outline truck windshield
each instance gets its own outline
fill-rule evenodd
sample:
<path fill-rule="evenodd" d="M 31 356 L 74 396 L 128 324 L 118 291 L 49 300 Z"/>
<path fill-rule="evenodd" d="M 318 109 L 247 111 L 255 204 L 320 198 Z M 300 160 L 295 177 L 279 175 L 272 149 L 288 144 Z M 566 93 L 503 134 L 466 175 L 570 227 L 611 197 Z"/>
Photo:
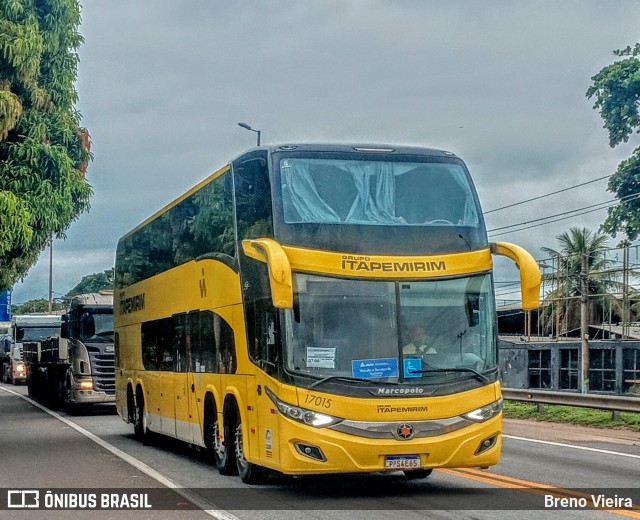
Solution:
<path fill-rule="evenodd" d="M 44 341 L 47 337 L 57 335 L 59 336 L 60 332 L 60 327 L 19 327 L 16 329 L 17 337 L 17 341 L 22 342 L 39 342 Z"/>
<path fill-rule="evenodd" d="M 394 282 L 381 281 L 341 280 L 296 273 L 294 277 L 295 307 L 284 314 L 286 369 L 291 372 L 310 375 L 320 379 L 330 377 L 346 377 L 369 380 L 415 384 L 430 383 L 462 378 L 471 378 L 496 366 L 494 307 L 491 275 L 486 274 L 445 280 Z"/>
<path fill-rule="evenodd" d="M 466 170 L 459 162 L 417 162 L 323 159 L 287 157 L 281 160 L 279 165 L 284 221 L 288 223 L 322 223 L 407 226 L 461 226 L 478 227 L 480 223 L 477 206 Z"/>
<path fill-rule="evenodd" d="M 80 323 L 79 338 L 81 341 L 96 342 L 112 342 L 114 338 L 113 313 L 86 313 L 81 316 Z"/>

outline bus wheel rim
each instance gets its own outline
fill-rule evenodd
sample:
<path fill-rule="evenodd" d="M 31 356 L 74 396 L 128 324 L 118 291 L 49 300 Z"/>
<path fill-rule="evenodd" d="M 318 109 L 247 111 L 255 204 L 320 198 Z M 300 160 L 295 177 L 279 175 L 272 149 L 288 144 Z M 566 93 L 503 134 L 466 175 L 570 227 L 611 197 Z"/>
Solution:
<path fill-rule="evenodd" d="M 243 468 L 248 464 L 244 456 L 242 434 L 242 425 L 243 424 L 239 423 L 236 429 L 235 436 L 235 443 L 236 459 L 239 467 Z"/>

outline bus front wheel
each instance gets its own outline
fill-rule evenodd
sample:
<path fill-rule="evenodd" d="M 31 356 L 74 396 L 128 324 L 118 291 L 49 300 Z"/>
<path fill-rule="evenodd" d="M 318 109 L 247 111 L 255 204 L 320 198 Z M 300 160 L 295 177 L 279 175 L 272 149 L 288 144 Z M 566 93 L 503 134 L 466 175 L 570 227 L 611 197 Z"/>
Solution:
<path fill-rule="evenodd" d="M 419 469 L 417 470 L 410 470 L 404 471 L 405 478 L 410 479 L 421 479 L 430 476 L 433 470 L 431 469 Z"/>

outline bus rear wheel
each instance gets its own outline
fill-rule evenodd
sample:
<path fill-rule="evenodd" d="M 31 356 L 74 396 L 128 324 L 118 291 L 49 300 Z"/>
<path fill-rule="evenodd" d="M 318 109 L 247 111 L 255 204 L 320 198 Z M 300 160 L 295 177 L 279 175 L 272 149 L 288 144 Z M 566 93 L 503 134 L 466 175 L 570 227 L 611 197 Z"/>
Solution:
<path fill-rule="evenodd" d="M 204 440 L 207 451 L 207 456 L 208 460 L 215 464 L 220 474 L 225 475 L 235 475 L 237 472 L 235 462 L 233 455 L 234 451 L 233 442 L 233 431 L 230 427 L 225 427 L 224 442 L 221 438 L 220 423 L 216 409 L 212 402 L 206 402 L 204 426 Z"/>
<path fill-rule="evenodd" d="M 242 481 L 247 484 L 256 484 L 262 482 L 264 479 L 264 470 L 259 466 L 249 462 L 245 458 L 243 446 L 242 425 L 240 418 L 238 418 L 235 434 L 235 441 L 236 463 L 238 473 Z"/>
<path fill-rule="evenodd" d="M 137 439 L 146 445 L 150 444 L 151 438 L 151 433 L 147 425 L 147 417 L 145 410 L 144 398 L 141 392 L 138 391 L 135 406 L 134 434 Z"/>

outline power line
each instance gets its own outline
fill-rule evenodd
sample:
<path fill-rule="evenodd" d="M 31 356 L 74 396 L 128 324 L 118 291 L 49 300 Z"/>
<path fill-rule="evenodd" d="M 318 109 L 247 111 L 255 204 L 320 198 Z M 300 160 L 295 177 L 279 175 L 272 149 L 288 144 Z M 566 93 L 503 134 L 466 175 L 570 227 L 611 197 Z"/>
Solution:
<path fill-rule="evenodd" d="M 573 189 L 587 185 L 610 177 L 610 175 L 600 177 L 583 183 L 559 190 L 522 201 L 497 208 L 483 212 L 485 215 L 491 213 L 523 204 L 543 198 L 550 196 L 568 191 Z"/>
<path fill-rule="evenodd" d="M 518 223 L 493 229 L 487 231 L 490 233 L 520 226 L 527 226 L 521 228 L 490 235 L 490 237 L 494 237 L 525 230 L 545 225 L 601 210 L 616 206 L 621 203 L 640 198 L 640 193 L 636 193 L 622 198 L 617 201 L 615 200 L 603 202 L 593 205 L 575 209 L 569 211 Z M 534 223 L 546 220 L 548 222 Z M 526 224 L 534 224 L 529 226 Z"/>

